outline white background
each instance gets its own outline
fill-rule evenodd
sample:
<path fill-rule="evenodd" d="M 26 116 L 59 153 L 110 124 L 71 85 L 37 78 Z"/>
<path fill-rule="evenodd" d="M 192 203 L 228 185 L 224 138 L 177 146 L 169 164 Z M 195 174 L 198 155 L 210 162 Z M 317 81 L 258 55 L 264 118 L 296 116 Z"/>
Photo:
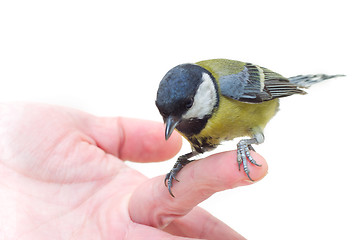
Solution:
<path fill-rule="evenodd" d="M 266 178 L 254 185 L 218 193 L 200 205 L 250 239 L 360 239 L 360 159 L 358 155 L 359 139 L 359 28 L 360 18 L 356 1 L 319 1 L 313 0 L 291 1 L 215 1 L 206 0 L 154 1 L 14 1 L 0 1 L 0 101 L 36 101 L 71 106 L 100 116 L 116 116 L 120 115 L 162 121 L 154 104 L 158 83 L 166 72 L 177 64 L 221 57 L 251 62 L 269 68 L 286 76 L 311 73 L 346 74 L 347 77 L 330 80 L 312 87 L 305 96 L 294 96 L 281 100 L 281 110 L 269 124 L 265 132 L 266 139 L 264 144 L 255 148 L 268 160 L 269 172 Z M 164 163 L 131 164 L 149 177 L 164 174 L 169 171 L 176 159 Z M 225 143 L 227 149 L 235 149 L 235 143 Z M 189 151 L 189 145 L 184 142 L 182 153 Z"/>

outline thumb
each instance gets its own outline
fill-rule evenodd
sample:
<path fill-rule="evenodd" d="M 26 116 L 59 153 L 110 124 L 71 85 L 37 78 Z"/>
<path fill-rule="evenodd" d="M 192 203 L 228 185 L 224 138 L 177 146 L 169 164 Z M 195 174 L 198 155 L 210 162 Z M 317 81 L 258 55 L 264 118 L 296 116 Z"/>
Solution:
<path fill-rule="evenodd" d="M 145 120 L 135 119 L 120 117 L 101 117 L 89 116 L 83 121 L 85 124 L 85 128 L 83 128 L 87 135 L 93 139 L 98 147 L 111 154 L 123 160 L 128 160 L 136 162 L 153 162 L 166 160 L 172 158 L 180 149 L 182 144 L 181 137 L 178 133 L 174 133 L 172 137 L 167 141 L 165 140 L 164 133 L 164 127 L 162 123 Z"/>

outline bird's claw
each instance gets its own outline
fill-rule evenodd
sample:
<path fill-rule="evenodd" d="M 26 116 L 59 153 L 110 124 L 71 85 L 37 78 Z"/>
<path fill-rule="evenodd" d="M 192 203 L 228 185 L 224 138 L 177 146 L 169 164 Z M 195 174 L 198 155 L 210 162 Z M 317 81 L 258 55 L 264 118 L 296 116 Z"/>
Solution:
<path fill-rule="evenodd" d="M 253 180 L 250 176 L 250 171 L 248 167 L 248 161 L 253 164 L 260 167 L 261 165 L 257 163 L 256 162 L 253 158 L 250 153 L 250 149 L 253 150 L 255 150 L 254 149 L 248 141 L 249 140 L 242 140 L 238 143 L 237 148 L 237 159 L 239 170 L 240 171 L 241 164 L 243 165 L 244 171 L 249 179 L 249 180 L 253 181 Z"/>
<path fill-rule="evenodd" d="M 174 166 L 168 174 L 167 173 L 164 181 L 165 185 L 168 189 L 169 192 L 172 197 L 175 197 L 172 192 L 171 189 L 173 185 L 173 180 L 174 180 L 178 182 L 180 181 L 176 178 L 176 176 L 181 169 L 190 162 L 191 162 L 191 160 L 187 160 L 191 157 L 197 154 L 198 153 L 193 152 L 180 156 Z"/>
<path fill-rule="evenodd" d="M 176 180 L 178 182 L 180 181 L 174 176 L 176 176 L 176 172 L 172 170 L 168 173 L 167 173 L 164 181 L 165 185 L 168 189 L 169 192 L 172 197 L 175 197 L 172 192 L 171 189 L 173 185 L 173 180 Z"/>

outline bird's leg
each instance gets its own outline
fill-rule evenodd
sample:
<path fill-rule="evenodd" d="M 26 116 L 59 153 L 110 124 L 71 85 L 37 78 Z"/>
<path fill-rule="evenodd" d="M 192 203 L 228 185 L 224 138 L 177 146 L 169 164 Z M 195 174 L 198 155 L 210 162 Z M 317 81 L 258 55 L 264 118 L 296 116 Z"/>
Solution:
<path fill-rule="evenodd" d="M 250 176 L 249 174 L 250 172 L 248 166 L 248 161 L 253 164 L 257 166 L 262 166 L 258 164 L 257 164 L 250 154 L 250 150 L 254 150 L 254 148 L 250 145 L 253 144 L 259 144 L 264 142 L 264 135 L 261 133 L 257 133 L 250 139 L 241 139 L 237 145 L 237 160 L 239 168 L 239 172 L 241 164 L 243 164 L 243 167 L 246 174 L 251 181 L 253 181 Z"/>
<path fill-rule="evenodd" d="M 171 170 L 166 176 L 164 181 L 166 186 L 168 187 L 168 190 L 171 196 L 174 197 L 175 197 L 172 192 L 171 189 L 171 188 L 173 184 L 173 180 L 179 181 L 180 180 L 176 179 L 176 176 L 178 173 L 182 168 L 193 160 L 189 160 L 189 158 L 193 157 L 200 154 L 194 151 L 183 155 L 178 158 L 175 164 Z"/>

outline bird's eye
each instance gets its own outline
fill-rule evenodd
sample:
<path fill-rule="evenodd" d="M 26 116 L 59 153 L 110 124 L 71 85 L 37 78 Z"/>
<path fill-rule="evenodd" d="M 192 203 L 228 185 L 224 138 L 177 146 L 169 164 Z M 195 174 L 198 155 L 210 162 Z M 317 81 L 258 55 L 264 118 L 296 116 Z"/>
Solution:
<path fill-rule="evenodd" d="M 194 99 L 193 101 L 193 98 L 189 99 L 187 99 L 185 103 L 185 107 L 188 109 L 192 107 Z"/>

